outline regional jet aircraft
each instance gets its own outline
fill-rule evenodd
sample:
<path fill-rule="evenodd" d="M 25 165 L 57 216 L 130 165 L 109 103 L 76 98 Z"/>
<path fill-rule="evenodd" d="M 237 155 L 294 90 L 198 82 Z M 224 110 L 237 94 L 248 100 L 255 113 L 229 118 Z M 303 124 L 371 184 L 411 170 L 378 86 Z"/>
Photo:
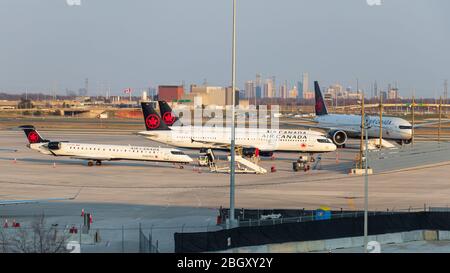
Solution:
<path fill-rule="evenodd" d="M 152 140 L 177 147 L 190 148 L 205 148 L 226 150 L 230 148 L 231 128 L 225 127 L 185 126 L 173 126 L 169 128 L 165 121 L 173 125 L 172 119 L 177 118 L 166 103 L 167 108 L 161 107 L 163 119 L 157 114 L 151 103 L 147 102 L 141 102 L 142 108 L 147 131 L 143 131 L 138 133 Z M 259 128 L 236 128 L 236 147 L 240 147 L 244 149 L 258 149 L 261 156 L 270 156 L 275 151 L 295 152 L 312 154 L 317 153 L 331 152 L 336 150 L 336 145 L 321 133 L 308 130 L 261 129 Z"/>
<path fill-rule="evenodd" d="M 155 147 L 145 147 L 118 145 L 91 144 L 79 143 L 73 143 L 61 141 L 52 141 L 44 139 L 41 136 L 32 125 L 28 125 L 19 127 L 24 131 L 29 143 L 28 147 L 44 154 L 56 156 L 67 156 L 75 159 L 88 160 L 88 166 L 99 165 L 104 161 L 126 160 L 141 161 L 165 162 L 174 163 L 187 164 L 193 161 L 190 157 L 181 151 L 176 149 Z"/>

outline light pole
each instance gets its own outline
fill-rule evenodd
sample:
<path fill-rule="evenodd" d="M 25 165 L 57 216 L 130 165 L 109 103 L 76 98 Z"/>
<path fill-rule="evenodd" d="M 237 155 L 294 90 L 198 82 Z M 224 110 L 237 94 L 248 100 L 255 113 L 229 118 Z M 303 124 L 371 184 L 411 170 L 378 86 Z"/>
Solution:
<path fill-rule="evenodd" d="M 367 253 L 368 237 L 368 130 L 369 128 L 367 124 L 364 129 L 365 131 L 365 158 L 364 162 L 365 166 L 365 173 L 364 192 L 364 241 L 365 253 Z"/>
<path fill-rule="evenodd" d="M 236 225 L 235 214 L 235 97 L 236 75 L 236 21 L 236 0 L 233 0 L 233 4 L 232 43 L 232 97 L 232 102 L 231 135 L 230 160 L 230 208 L 228 228 L 232 228 Z"/>

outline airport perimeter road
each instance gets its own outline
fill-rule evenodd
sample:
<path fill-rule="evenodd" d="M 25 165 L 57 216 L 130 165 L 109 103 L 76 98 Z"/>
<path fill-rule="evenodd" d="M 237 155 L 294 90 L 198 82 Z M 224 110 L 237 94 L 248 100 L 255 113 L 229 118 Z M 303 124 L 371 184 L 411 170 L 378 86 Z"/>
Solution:
<path fill-rule="evenodd" d="M 10 132 L 0 131 L 0 141 L 2 150 L 0 154 L 0 193 L 3 199 L 26 198 L 61 197 L 72 196 L 81 190 L 76 202 L 113 203 L 165 206 L 207 207 L 216 208 L 228 205 L 229 192 L 228 187 L 229 179 L 227 175 L 211 173 L 205 168 L 200 172 L 192 165 L 182 169 L 163 163 L 117 162 L 107 162 L 101 167 L 87 167 L 84 162 L 65 158 L 56 158 L 40 154 L 25 147 L 26 141 L 22 132 Z M 351 177 L 347 174 L 357 151 L 353 149 L 339 151 L 339 164 L 336 164 L 336 154 L 332 153 L 324 156 L 322 170 L 317 171 L 293 173 L 291 166 L 297 155 L 293 154 L 277 154 L 277 160 L 265 160 L 261 162 L 262 166 L 269 169 L 273 165 L 277 167 L 277 172 L 264 175 L 237 175 L 236 206 L 250 208 L 307 208 L 314 209 L 320 206 L 327 206 L 338 209 L 361 209 L 363 205 L 363 177 Z M 378 174 L 370 177 L 370 209 L 421 207 L 425 204 L 446 205 L 450 194 L 448 179 L 450 164 L 442 163 L 438 166 Z M 89 142 L 146 145 L 158 145 L 138 136 L 93 135 L 61 135 L 49 132 L 44 136 L 51 139 Z M 191 155 L 195 157 L 196 152 L 190 151 Z"/>

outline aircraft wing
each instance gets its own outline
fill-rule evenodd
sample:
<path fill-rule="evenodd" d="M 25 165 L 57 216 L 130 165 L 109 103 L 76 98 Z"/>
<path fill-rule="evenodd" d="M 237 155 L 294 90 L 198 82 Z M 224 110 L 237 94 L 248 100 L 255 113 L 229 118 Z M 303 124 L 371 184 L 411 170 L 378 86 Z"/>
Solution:
<path fill-rule="evenodd" d="M 194 140 L 196 139 L 191 138 L 191 142 L 196 142 L 211 145 L 217 148 L 221 148 L 223 149 L 227 148 L 228 149 L 230 148 L 230 144 L 226 143 L 222 143 L 210 141 L 198 140 Z"/>
<path fill-rule="evenodd" d="M 360 133 L 360 131 L 352 128 L 345 127 L 345 124 L 343 127 L 339 128 L 331 126 L 315 124 L 300 124 L 296 123 L 284 122 L 284 124 L 287 124 L 296 126 L 301 128 L 314 129 L 319 129 L 323 130 L 330 131 L 338 130 L 347 132 L 352 133 Z"/>
<path fill-rule="evenodd" d="M 110 157 L 94 156 L 72 156 L 74 157 L 70 157 L 74 159 L 86 160 L 90 160 L 97 161 L 95 160 L 105 161 L 109 161 L 113 159 Z"/>
<path fill-rule="evenodd" d="M 191 139 L 192 142 L 196 142 L 206 144 L 212 145 L 214 147 L 220 149 L 230 149 L 231 144 L 226 143 L 210 142 L 209 141 L 197 140 Z M 234 145 L 237 147 L 246 148 L 257 148 L 262 151 L 271 151 L 275 148 L 271 147 L 258 147 L 251 145 L 236 145 L 238 144 Z"/>

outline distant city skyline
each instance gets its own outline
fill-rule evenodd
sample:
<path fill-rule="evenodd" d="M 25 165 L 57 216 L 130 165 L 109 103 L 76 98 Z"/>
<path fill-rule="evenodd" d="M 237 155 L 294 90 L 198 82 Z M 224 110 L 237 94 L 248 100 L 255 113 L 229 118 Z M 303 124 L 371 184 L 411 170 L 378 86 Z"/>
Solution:
<path fill-rule="evenodd" d="M 110 95 L 120 95 L 123 89 L 130 87 L 140 91 L 145 88 L 168 84 L 200 84 L 206 79 L 211 86 L 230 86 L 231 32 L 231 1 L 184 0 L 157 1 L 83 0 L 80 6 L 68 6 L 65 0 L 41 1 L 19 0 L 4 0 L 0 5 L 0 34 L 4 38 L 0 46 L 0 92 L 24 93 L 25 89 L 63 95 L 66 89 L 77 91 L 84 86 L 85 78 L 89 79 L 89 95 L 106 95 L 98 90 L 112 89 Z M 445 79 L 450 78 L 449 30 L 450 18 L 445 14 L 450 8 L 450 2 L 445 0 L 406 0 L 384 1 L 382 6 L 369 6 L 366 0 L 336 1 L 332 0 L 314 1 L 285 0 L 281 1 L 257 0 L 238 1 L 237 50 L 237 77 L 239 89 L 244 90 L 246 81 L 255 80 L 256 73 L 261 74 L 261 94 L 268 92 L 266 79 L 276 77 L 276 89 L 288 81 L 289 89 L 302 80 L 303 73 L 308 72 L 310 83 L 318 79 L 323 87 L 338 83 L 355 88 L 357 77 L 362 88 L 369 91 L 375 80 L 380 90 L 386 90 L 389 83 L 397 82 L 403 96 L 408 96 L 414 88 L 417 97 L 433 97 L 443 95 Z M 279 93 L 279 89 L 269 91 Z"/>

